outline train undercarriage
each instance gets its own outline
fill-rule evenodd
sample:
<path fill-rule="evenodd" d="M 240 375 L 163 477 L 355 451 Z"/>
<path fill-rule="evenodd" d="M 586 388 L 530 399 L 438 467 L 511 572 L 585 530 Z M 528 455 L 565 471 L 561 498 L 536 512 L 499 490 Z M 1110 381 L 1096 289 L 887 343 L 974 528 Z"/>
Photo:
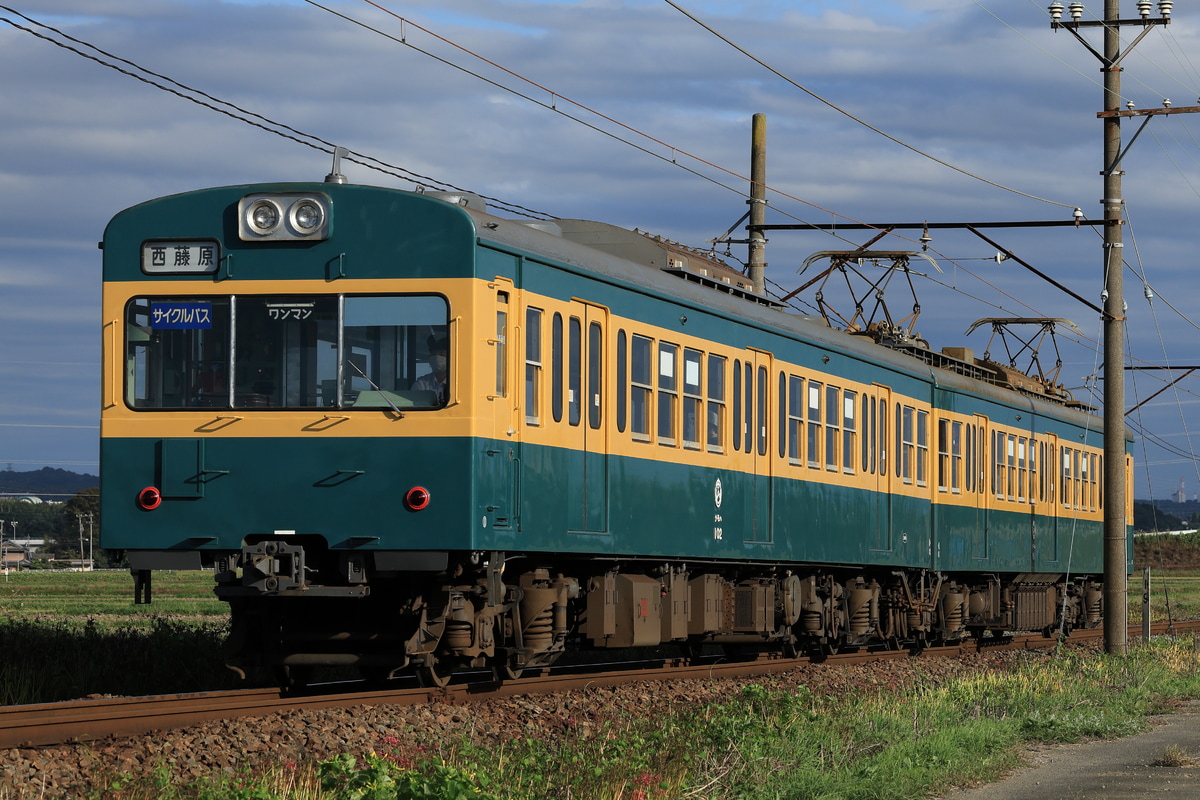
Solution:
<path fill-rule="evenodd" d="M 386 679 L 414 670 L 426 684 L 444 685 L 457 670 L 491 668 L 500 679 L 514 679 L 527 670 L 546 668 L 573 650 L 619 650 L 674 645 L 695 656 L 710 644 L 733 651 L 774 650 L 790 656 L 867 647 L 918 649 L 926 646 L 1018 632 L 1045 632 L 1096 627 L 1102 623 L 1102 594 L 1098 582 L 1051 573 L 949 575 L 918 569 L 745 564 L 694 564 L 499 553 L 425 554 L 435 560 L 445 557 L 446 569 L 434 571 L 396 569 L 408 554 L 397 553 L 394 564 L 386 557 L 339 557 L 309 564 L 303 546 L 265 541 L 219 562 L 217 595 L 231 603 L 232 629 L 224 648 L 227 664 L 241 674 L 268 667 L 284 685 L 302 683 L 315 666 L 353 666 L 368 678 Z"/>

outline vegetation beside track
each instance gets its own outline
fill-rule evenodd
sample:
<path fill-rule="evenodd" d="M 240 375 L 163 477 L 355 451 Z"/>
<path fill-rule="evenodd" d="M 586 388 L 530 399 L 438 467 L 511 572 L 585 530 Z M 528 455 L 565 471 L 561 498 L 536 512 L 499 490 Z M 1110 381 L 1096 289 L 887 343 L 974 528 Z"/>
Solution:
<path fill-rule="evenodd" d="M 738 797 L 921 798 L 953 785 L 992 779 L 1014 764 L 1021 744 L 1128 735 L 1144 726 L 1144 717 L 1200 695 L 1200 660 L 1191 637 L 1137 644 L 1125 659 L 1070 651 L 1024 657 L 1014 667 L 895 686 L 863 686 L 833 693 L 754 682 L 732 695 L 718 693 L 687 709 L 619 708 L 602 725 L 570 726 L 552 736 L 522 735 L 485 747 L 466 738 L 382 735 L 374 749 L 315 763 L 286 762 L 251 773 L 181 783 L 164 765 L 138 776 L 111 775 L 89 798 L 119 800 L 374 800 L 398 798 L 521 798 L 621 798 L 625 800 Z M 139 694 L 226 688 L 231 676 L 220 664 L 219 643 L 224 633 L 224 606 L 211 597 L 211 574 L 156 576 L 154 606 L 133 606 L 128 573 L 41 573 L 4 583 L 0 596 L 0 693 L 5 703 L 41 701 L 96 693 Z M 1181 607 L 1200 596 L 1200 574 L 1173 573 L 1166 576 L 1178 620 Z M 0 800 L 40 797 L 36 786 L 0 786 Z M 1156 593 L 1154 618 L 1165 619 L 1165 599 Z M 1131 606 L 1141 589 L 1131 583 Z"/>

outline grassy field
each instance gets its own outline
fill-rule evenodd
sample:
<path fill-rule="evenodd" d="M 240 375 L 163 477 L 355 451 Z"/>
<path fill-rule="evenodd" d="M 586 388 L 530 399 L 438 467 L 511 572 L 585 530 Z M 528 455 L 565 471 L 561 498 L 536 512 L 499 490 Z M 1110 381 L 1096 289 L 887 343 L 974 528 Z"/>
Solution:
<path fill-rule="evenodd" d="M 210 571 L 156 572 L 153 576 L 152 604 L 134 605 L 133 579 L 128 571 L 65 572 L 23 571 L 0 576 L 0 620 L 48 616 L 64 620 L 119 619 L 128 624 L 151 624 L 155 617 L 173 616 L 212 620 L 228 616 L 228 605 L 215 598 L 213 575 Z"/>

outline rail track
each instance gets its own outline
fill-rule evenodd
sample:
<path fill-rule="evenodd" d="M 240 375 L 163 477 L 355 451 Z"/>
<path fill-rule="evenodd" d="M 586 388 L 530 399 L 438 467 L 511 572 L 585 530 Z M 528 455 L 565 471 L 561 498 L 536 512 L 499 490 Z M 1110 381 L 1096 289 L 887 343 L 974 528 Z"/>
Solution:
<path fill-rule="evenodd" d="M 381 705 L 408 706 L 429 703 L 458 704 L 487 699 L 604 687 L 639 681 L 748 677 L 782 671 L 817 662 L 847 665 L 882 659 L 904 659 L 914 655 L 908 650 L 865 650 L 858 652 L 824 656 L 791 658 L 766 654 L 750 660 L 695 663 L 674 659 L 630 665 L 609 665 L 599 672 L 581 672 L 579 667 L 548 670 L 513 681 L 497 681 L 482 673 L 465 673 L 462 682 L 438 688 L 422 687 L 395 680 L 396 687 L 363 689 L 361 683 L 334 684 L 294 693 L 271 688 L 142 697 L 99 698 L 53 703 L 0 707 L 0 750 L 99 740 L 182 728 L 212 720 L 266 715 L 281 710 Z M 1058 640 L 1037 635 L 966 641 L 957 645 L 922 649 L 921 657 L 957 657 L 993 648 L 1042 649 L 1054 646 Z M 1081 642 L 1102 637 L 1102 630 L 1073 631 L 1070 641 Z M 1199 621 L 1172 625 L 1173 632 L 1200 628 Z M 1169 633 L 1166 624 L 1153 625 L 1152 635 Z"/>

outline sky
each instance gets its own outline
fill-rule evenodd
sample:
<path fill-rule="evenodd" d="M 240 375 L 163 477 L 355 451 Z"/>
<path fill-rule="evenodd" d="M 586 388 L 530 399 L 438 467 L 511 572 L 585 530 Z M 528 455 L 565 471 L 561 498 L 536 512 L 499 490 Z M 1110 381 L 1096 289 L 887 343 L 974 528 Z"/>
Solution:
<path fill-rule="evenodd" d="M 737 223 L 747 206 L 752 114 L 767 115 L 768 223 L 1030 221 L 1101 217 L 1101 78 L 1097 58 L 1065 31 L 1052 31 L 1042 0 L 847 2 L 683 0 L 442 0 L 438 2 L 143 0 L 0 0 L 0 429 L 0 470 L 51 467 L 98 475 L 101 238 L 107 221 L 120 210 L 155 197 L 211 186 L 266 181 L 321 180 L 330 170 L 332 145 L 346 147 L 365 163 L 343 163 L 348 181 L 401 188 L 456 186 L 549 216 L 600 220 L 703 248 Z M 1200 302 L 1195 246 L 1186 244 L 1200 210 L 1200 115 L 1153 117 L 1125 156 L 1127 349 L 1135 364 L 1200 366 Z M 1100 322 L 1095 311 L 1010 260 L 997 264 L 995 247 L 965 231 L 933 230 L 928 252 L 942 272 L 919 260 L 917 330 L 935 349 L 962 345 L 1007 361 L 987 326 L 967 336 L 972 321 L 1003 316 L 1066 318 L 1083 332 L 1059 337 L 1060 381 L 1085 402 L 1099 404 Z M 1200 470 L 1190 454 L 1200 443 L 1200 372 L 1136 410 L 1137 498 L 1200 494 Z M 1181 3 L 1170 24 L 1151 31 L 1123 62 L 1123 95 L 1138 108 L 1200 106 L 1200 14 Z M 1085 227 L 987 230 L 990 239 L 1090 302 L 1099 303 L 1103 253 L 1096 229 Z M 811 252 L 856 248 L 872 234 L 772 231 L 766 253 L 768 279 L 787 293 L 808 279 L 796 273 Z M 1130 408 L 1180 373 L 1136 372 L 1126 382 Z M 920 250 L 920 231 L 903 231 L 875 248 Z M 914 303 L 906 292 L 887 296 L 895 316 L 907 315 Z M 745 247 L 734 244 L 727 261 L 745 261 Z M 1083 18 L 1094 19 L 1104 4 L 1091 0 Z M 1126 143 L 1143 120 L 1122 123 Z M 1056 354 L 1047 346 L 1039 356 L 1053 370 Z M 1136 17 L 1134 2 L 1125 0 L 1122 17 Z"/>

